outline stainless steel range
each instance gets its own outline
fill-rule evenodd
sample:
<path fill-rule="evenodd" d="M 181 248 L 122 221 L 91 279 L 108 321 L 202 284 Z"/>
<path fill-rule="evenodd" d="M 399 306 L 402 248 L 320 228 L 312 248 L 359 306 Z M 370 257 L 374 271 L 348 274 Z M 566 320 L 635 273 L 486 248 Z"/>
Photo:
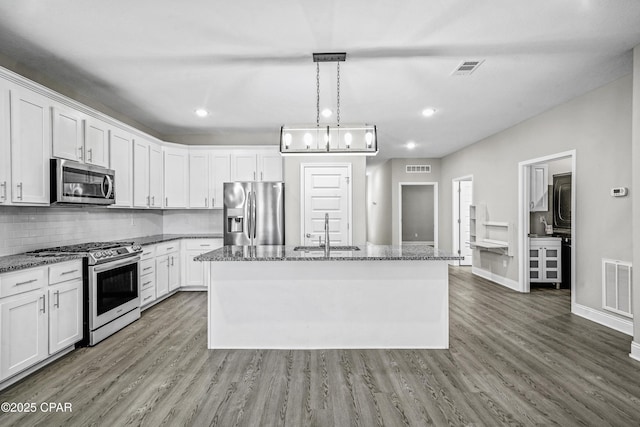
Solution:
<path fill-rule="evenodd" d="M 39 256 L 53 256 L 72 253 L 84 255 L 85 308 L 84 312 L 85 322 L 85 335 L 83 343 L 93 346 L 134 321 L 140 318 L 139 266 L 141 247 L 131 242 L 99 242 L 49 248 L 32 252 Z"/>

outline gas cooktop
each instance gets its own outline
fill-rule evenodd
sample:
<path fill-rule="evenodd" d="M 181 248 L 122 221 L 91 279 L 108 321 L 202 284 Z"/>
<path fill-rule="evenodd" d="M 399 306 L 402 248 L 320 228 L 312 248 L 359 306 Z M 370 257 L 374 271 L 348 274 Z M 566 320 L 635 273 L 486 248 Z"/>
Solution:
<path fill-rule="evenodd" d="M 99 264 L 130 256 L 134 256 L 142 250 L 140 245 L 135 244 L 135 242 L 90 242 L 86 243 L 48 248 L 27 252 L 39 257 L 58 256 L 66 254 L 81 254 L 88 256 L 89 265 Z"/>

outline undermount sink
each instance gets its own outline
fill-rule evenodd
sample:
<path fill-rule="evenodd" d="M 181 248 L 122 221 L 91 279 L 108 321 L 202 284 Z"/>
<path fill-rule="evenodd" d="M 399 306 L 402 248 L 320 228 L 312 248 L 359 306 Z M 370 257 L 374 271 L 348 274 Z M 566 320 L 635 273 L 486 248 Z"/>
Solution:
<path fill-rule="evenodd" d="M 297 246 L 292 250 L 297 251 L 324 251 L 324 247 L 322 246 Z M 343 250 L 347 250 L 356 251 L 361 249 L 357 246 L 330 246 L 329 249 L 338 251 Z"/>

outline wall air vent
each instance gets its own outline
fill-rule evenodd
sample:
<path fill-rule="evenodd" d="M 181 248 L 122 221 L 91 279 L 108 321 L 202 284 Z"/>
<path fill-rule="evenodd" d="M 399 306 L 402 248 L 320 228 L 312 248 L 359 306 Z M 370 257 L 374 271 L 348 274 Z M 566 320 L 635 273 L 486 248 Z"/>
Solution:
<path fill-rule="evenodd" d="M 406 173 L 431 173 L 431 165 L 406 165 Z"/>
<path fill-rule="evenodd" d="M 633 312 L 631 304 L 632 267 L 631 263 L 618 261 L 607 259 L 602 259 L 602 284 L 603 292 L 602 296 L 603 309 L 633 318 Z"/>
<path fill-rule="evenodd" d="M 485 60 L 475 60 L 473 61 L 464 61 L 450 74 L 456 76 L 464 76 L 472 74 Z"/>

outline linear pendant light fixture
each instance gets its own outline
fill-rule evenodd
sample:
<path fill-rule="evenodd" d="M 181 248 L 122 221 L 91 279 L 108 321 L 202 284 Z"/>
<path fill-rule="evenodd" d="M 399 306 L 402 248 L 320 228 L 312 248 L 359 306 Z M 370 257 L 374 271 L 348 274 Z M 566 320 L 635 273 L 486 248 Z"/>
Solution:
<path fill-rule="evenodd" d="M 340 62 L 346 61 L 346 53 L 313 53 L 313 60 L 316 64 L 316 125 L 285 125 L 281 127 L 280 140 L 280 152 L 284 155 L 336 154 L 345 155 L 365 155 L 369 156 L 376 155 L 378 151 L 376 127 L 372 125 L 340 125 Z M 337 62 L 337 98 L 336 125 L 320 125 L 320 62 Z"/>

